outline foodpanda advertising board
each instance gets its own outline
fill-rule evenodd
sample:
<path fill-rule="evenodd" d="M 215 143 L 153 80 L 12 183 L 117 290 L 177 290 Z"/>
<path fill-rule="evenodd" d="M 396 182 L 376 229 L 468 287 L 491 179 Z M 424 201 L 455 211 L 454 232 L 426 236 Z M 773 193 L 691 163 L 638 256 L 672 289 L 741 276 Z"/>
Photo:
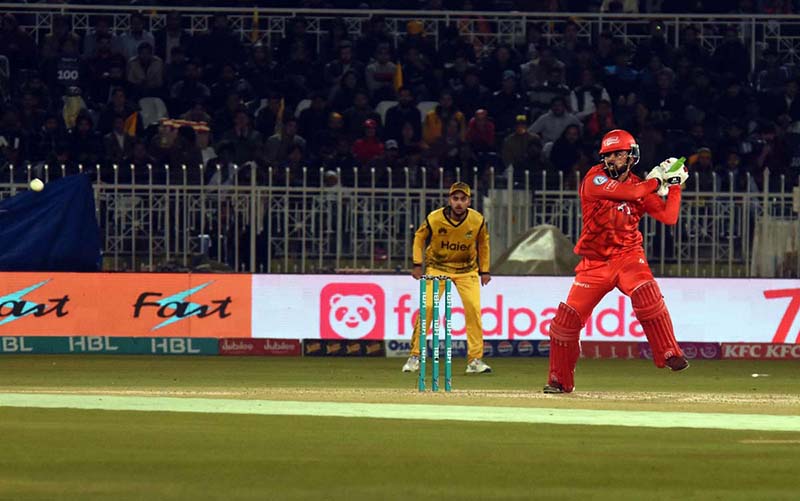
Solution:
<path fill-rule="evenodd" d="M 419 284 L 407 275 L 382 276 L 370 275 L 254 275 L 252 292 L 252 337 L 321 339 L 410 339 L 414 320 L 418 314 Z M 658 280 L 673 320 L 678 341 L 800 343 L 800 280 L 742 279 L 694 279 L 673 278 Z M 491 283 L 481 289 L 482 319 L 485 339 L 545 339 L 559 302 L 564 300 L 573 281 L 572 277 L 493 277 Z M 582 339 L 596 341 L 645 341 L 644 335 L 627 297 L 615 289 L 600 302 L 582 332 Z M 453 286 L 452 333 L 454 339 L 466 339 L 463 309 L 457 292 Z"/>

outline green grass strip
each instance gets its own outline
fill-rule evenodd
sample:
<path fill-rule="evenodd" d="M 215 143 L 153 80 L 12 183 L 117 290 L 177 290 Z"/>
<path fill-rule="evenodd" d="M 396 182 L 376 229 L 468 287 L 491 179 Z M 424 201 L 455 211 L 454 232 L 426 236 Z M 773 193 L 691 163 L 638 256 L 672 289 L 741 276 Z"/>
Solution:
<path fill-rule="evenodd" d="M 128 396 L 33 394 L 17 393 L 0 393 L 0 407 L 64 408 L 121 411 L 146 411 L 299 416 L 468 421 L 489 422 L 644 427 L 777 431 L 800 432 L 800 416 L 783 416 L 727 413 L 706 413 L 530 408 L 449 405 L 316 402 L 154 397 Z"/>

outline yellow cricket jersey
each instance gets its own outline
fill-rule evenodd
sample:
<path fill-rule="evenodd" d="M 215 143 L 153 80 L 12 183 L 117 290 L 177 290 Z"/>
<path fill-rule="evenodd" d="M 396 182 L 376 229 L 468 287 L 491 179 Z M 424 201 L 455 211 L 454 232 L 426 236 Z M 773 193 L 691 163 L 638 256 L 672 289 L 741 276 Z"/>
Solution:
<path fill-rule="evenodd" d="M 481 273 L 488 273 L 490 264 L 489 236 L 484 217 L 477 211 L 468 208 L 465 218 L 457 222 L 449 219 L 450 207 L 445 207 L 429 213 L 425 220 L 416 231 L 413 246 L 413 264 L 422 264 L 424 252 L 427 266 L 449 273 L 465 273 L 477 270 Z"/>

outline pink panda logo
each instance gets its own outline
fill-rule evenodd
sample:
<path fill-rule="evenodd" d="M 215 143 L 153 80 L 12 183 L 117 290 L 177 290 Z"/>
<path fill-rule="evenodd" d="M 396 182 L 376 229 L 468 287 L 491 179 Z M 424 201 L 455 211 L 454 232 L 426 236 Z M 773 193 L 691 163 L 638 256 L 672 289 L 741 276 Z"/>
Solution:
<path fill-rule="evenodd" d="M 385 301 L 383 289 L 375 284 L 365 283 L 336 283 L 327 285 L 321 290 L 320 305 L 320 319 L 321 323 L 320 336 L 324 339 L 384 339 L 384 319 Z"/>

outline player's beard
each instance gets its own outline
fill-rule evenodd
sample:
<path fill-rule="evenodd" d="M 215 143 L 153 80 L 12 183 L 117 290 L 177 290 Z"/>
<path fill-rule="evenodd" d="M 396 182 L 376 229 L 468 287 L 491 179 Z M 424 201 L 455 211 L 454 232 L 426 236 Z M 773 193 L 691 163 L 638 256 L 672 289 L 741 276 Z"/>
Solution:
<path fill-rule="evenodd" d="M 618 160 L 613 160 L 609 162 L 604 161 L 605 165 L 605 169 L 609 176 L 613 179 L 618 179 L 626 174 L 629 170 L 631 165 L 630 158 L 626 157 L 624 161 Z"/>

